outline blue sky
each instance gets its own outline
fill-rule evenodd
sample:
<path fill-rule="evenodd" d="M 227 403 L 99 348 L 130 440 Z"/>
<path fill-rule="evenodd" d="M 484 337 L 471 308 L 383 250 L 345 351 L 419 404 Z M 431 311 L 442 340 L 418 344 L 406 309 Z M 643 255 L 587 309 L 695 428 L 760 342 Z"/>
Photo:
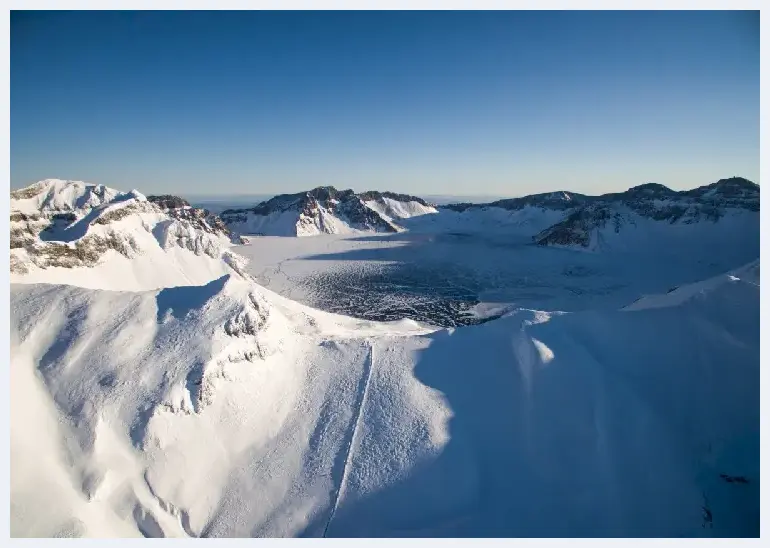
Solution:
<path fill-rule="evenodd" d="M 11 184 L 14 189 L 48 177 L 84 180 L 147 193 L 208 194 L 265 194 L 296 191 L 327 184 L 341 188 L 394 190 L 419 194 L 490 195 L 512 196 L 561 189 L 592 193 L 620 190 L 646 182 L 659 182 L 674 188 L 690 188 L 737 174 L 759 182 L 759 12 L 23 12 L 11 12 Z"/>

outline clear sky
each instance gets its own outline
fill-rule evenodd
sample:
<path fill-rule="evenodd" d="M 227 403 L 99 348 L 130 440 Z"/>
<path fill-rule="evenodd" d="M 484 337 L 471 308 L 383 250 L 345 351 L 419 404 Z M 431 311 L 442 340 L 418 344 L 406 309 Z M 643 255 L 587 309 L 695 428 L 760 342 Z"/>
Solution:
<path fill-rule="evenodd" d="M 432 194 L 512 196 L 560 189 L 591 193 L 620 190 L 646 182 L 658 182 L 678 189 L 698 186 L 735 174 L 759 182 L 760 39 L 759 12 L 11 12 L 11 186 L 17 188 L 44 178 L 79 179 L 147 193 L 208 194 L 265 194 L 298 191 L 321 185 Z"/>

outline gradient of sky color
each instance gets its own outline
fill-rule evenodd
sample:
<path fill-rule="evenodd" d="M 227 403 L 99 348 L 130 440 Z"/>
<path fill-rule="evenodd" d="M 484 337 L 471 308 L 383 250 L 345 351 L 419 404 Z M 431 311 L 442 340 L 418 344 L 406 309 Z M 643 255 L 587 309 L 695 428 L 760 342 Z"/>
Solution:
<path fill-rule="evenodd" d="M 620 190 L 646 182 L 659 182 L 678 189 L 695 187 L 737 174 L 759 182 L 760 12 L 11 12 L 11 187 L 17 188 L 47 177 L 77 179 L 148 193 L 205 194 L 265 194 L 298 191 L 321 185 L 430 194 L 513 196 L 561 189 L 592 193 Z"/>

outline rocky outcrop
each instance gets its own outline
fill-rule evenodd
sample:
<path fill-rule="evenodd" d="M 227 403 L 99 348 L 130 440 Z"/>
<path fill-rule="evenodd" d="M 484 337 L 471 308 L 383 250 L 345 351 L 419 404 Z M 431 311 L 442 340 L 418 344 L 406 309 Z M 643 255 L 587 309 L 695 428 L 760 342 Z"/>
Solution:
<path fill-rule="evenodd" d="M 191 207 L 191 204 L 186 200 L 178 196 L 170 195 L 147 195 L 147 200 L 157 205 L 163 209 L 178 209 Z"/>
<path fill-rule="evenodd" d="M 211 213 L 207 210 L 199 208 L 192 207 L 188 201 L 180 197 L 171 195 L 162 195 L 160 196 L 148 196 L 147 200 L 155 204 L 171 217 L 188 222 L 197 229 L 212 234 L 216 234 L 226 236 L 233 244 L 242 244 L 246 242 L 241 236 L 231 231 L 220 216 Z"/>
<path fill-rule="evenodd" d="M 622 215 L 613 211 L 611 207 L 604 205 L 587 205 L 573 211 L 562 221 L 548 228 L 533 237 L 539 245 L 575 246 L 588 247 L 591 242 L 591 230 L 604 228 L 610 223 L 615 233 L 619 232 L 624 222 Z"/>

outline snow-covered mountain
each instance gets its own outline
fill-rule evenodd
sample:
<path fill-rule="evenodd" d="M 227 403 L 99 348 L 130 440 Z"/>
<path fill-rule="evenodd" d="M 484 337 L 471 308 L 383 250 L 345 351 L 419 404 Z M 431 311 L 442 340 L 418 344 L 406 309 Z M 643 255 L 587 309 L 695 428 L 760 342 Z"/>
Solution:
<path fill-rule="evenodd" d="M 173 197 L 151 197 L 83 183 L 48 180 L 12 193 L 10 320 L 11 469 L 10 510 L 11 536 L 144 536 L 148 537 L 363 536 L 755 536 L 759 534 L 759 260 L 702 282 L 643 297 L 621 310 L 566 313 L 517 309 L 485 324 L 443 330 L 410 321 L 371 322 L 313 310 L 255 284 L 229 246 L 233 236 L 210 216 Z M 739 201 L 746 198 L 742 189 L 707 189 Z M 529 205 L 513 212 L 533 214 L 539 208 Z"/>
<path fill-rule="evenodd" d="M 717 222 L 726 231 L 735 231 L 735 236 L 740 239 L 742 231 L 754 231 L 758 236 L 759 208 L 759 186 L 742 178 L 731 178 L 689 191 L 676 192 L 662 185 L 648 184 L 632 188 L 624 193 L 610 194 L 582 201 L 580 205 L 570 210 L 565 219 L 534 236 L 534 240 L 541 245 L 555 245 L 581 247 L 594 250 L 616 245 L 623 245 L 621 241 L 636 238 L 639 234 L 628 234 L 634 231 L 641 232 L 660 231 L 660 225 L 676 225 L 674 231 L 680 233 L 689 232 L 695 235 L 704 229 L 688 229 L 681 226 L 703 223 L 712 230 Z M 708 237 L 705 231 L 701 236 Z"/>
<path fill-rule="evenodd" d="M 285 236 L 307 236 L 321 234 L 345 234 L 360 231 L 385 232 L 396 232 L 399 228 L 366 206 L 352 190 L 339 191 L 332 187 L 319 187 L 303 193 L 278 195 L 249 209 L 224 210 L 220 216 L 232 229 L 242 233 Z"/>
<path fill-rule="evenodd" d="M 431 220 L 438 230 L 496 231 L 510 234 L 541 245 L 566 247 L 596 251 L 611 249 L 625 250 L 646 245 L 688 244 L 701 242 L 750 239 L 751 243 L 758 242 L 759 228 L 759 185 L 742 178 L 734 177 L 688 191 L 675 191 L 658 184 L 644 184 L 620 193 L 591 196 L 563 191 L 502 200 L 485 204 L 452 204 L 440 207 L 438 216 Z"/>
<path fill-rule="evenodd" d="M 174 197 L 146 197 L 137 191 L 121 192 L 104 186 L 75 181 L 48 179 L 11 193 L 10 214 L 10 265 L 12 282 L 70 283 L 93 288 L 150 289 L 175 285 L 202 283 L 229 273 L 240 275 L 239 257 L 228 249 L 234 243 L 240 243 L 240 237 L 233 235 L 220 219 L 203 210 L 192 208 L 184 200 Z"/>
<path fill-rule="evenodd" d="M 399 220 L 436 212 L 435 208 L 420 198 L 387 192 L 370 191 L 356 195 L 352 190 L 338 190 L 333 187 L 319 187 L 306 192 L 276 196 L 249 209 L 230 209 L 222 212 L 221 217 L 232 229 L 247 234 L 255 234 L 285 236 L 308 236 L 320 234 L 345 234 L 359 232 L 397 232 L 402 230 Z"/>
<path fill-rule="evenodd" d="M 623 192 L 593 196 L 565 191 L 544 193 L 486 203 L 464 203 L 435 206 L 418 197 L 387 192 L 372 191 L 356 194 L 352 190 L 338 191 L 332 187 L 320 187 L 304 193 L 277 196 L 249 209 L 226 210 L 221 215 L 226 224 L 235 231 L 247 234 L 294 236 L 364 232 L 396 232 L 415 229 L 419 231 L 509 234 L 511 238 L 543 245 L 597 251 L 609 249 L 629 249 L 649 241 L 673 241 L 686 244 L 715 238 L 720 240 L 759 236 L 759 185 L 742 178 L 734 177 L 688 191 L 675 191 L 659 184 L 650 183 L 637 186 Z"/>

